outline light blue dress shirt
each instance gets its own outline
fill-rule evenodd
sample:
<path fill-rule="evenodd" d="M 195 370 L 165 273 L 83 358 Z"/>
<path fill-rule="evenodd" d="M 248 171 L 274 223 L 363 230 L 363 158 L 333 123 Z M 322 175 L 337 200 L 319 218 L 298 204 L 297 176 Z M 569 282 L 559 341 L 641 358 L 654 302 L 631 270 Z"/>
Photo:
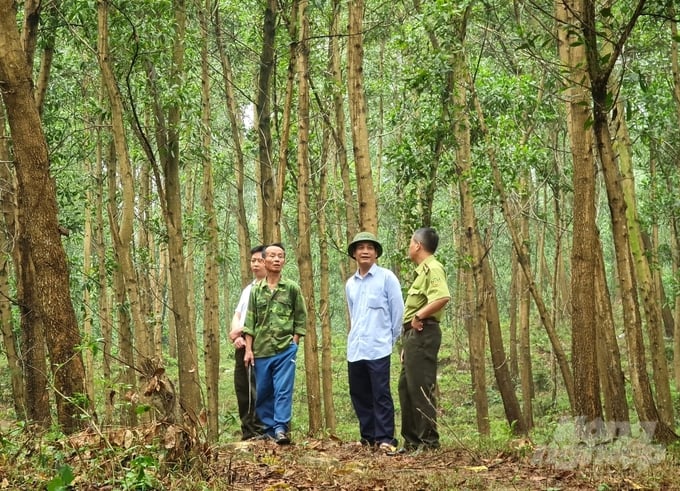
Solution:
<path fill-rule="evenodd" d="M 391 354 L 394 345 L 401 332 L 403 311 L 404 307 L 400 283 L 392 271 L 374 264 L 363 278 L 358 270 L 348 279 L 345 288 L 351 323 L 347 343 L 347 358 L 349 362 L 380 359 Z"/>

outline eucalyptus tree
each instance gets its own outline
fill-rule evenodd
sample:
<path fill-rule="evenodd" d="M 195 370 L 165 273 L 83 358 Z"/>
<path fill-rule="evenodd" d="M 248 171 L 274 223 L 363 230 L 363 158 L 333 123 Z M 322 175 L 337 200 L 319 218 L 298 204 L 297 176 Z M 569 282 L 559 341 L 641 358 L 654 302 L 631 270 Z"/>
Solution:
<path fill-rule="evenodd" d="M 592 130 L 595 144 L 602 167 L 611 218 L 616 256 L 617 271 L 623 307 L 623 314 L 634 400 L 640 421 L 651 423 L 644 428 L 658 441 L 671 442 L 677 438 L 669 424 L 657 410 L 646 370 L 646 359 L 636 287 L 636 280 L 630 250 L 626 216 L 626 204 L 621 187 L 620 174 L 609 128 L 609 111 L 612 99 L 609 89 L 610 77 L 629 36 L 644 8 L 645 0 L 634 3 L 632 10 L 621 11 L 620 33 L 612 41 L 611 52 L 602 53 L 596 22 L 603 21 L 609 23 L 611 19 L 602 19 L 597 16 L 594 1 L 584 0 L 581 4 L 565 3 L 563 8 L 576 13 L 579 17 L 570 24 L 581 37 L 583 45 L 581 62 L 589 81 L 589 97 L 592 102 Z M 590 408 L 582 407 L 585 418 L 599 417 L 595 398 L 593 377 L 589 374 L 590 387 L 589 400 L 584 400 Z M 611 10 L 605 10 L 600 15 L 607 17 L 611 16 Z M 590 358 L 583 361 L 585 370 L 592 374 L 592 369 L 585 367 Z M 592 351 L 592 347 L 584 347 L 583 352 Z"/>
<path fill-rule="evenodd" d="M 502 334 L 495 277 L 489 260 L 489 245 L 482 239 L 475 195 L 480 193 L 475 175 L 482 172 L 482 162 L 472 155 L 472 117 L 468 102 L 472 89 L 469 78 L 467 36 L 470 19 L 473 12 L 472 2 L 457 6 L 452 10 L 414 2 L 414 8 L 424 28 L 423 35 L 429 43 L 404 43 L 405 52 L 421 61 L 408 67 L 412 72 L 411 91 L 407 92 L 420 106 L 416 106 L 419 118 L 413 118 L 423 126 L 416 125 L 417 134 L 408 136 L 413 140 L 407 142 L 403 138 L 397 154 L 405 162 L 414 159 L 405 170 L 414 174 L 423 190 L 423 194 L 432 196 L 415 209 L 431 208 L 434 191 L 424 192 L 431 180 L 437 177 L 454 155 L 455 184 L 460 205 L 460 216 L 462 260 L 471 273 L 467 278 L 474 281 L 474 289 L 464 287 L 469 296 L 474 295 L 474 312 L 468 326 L 470 342 L 476 405 L 479 411 L 486 411 L 484 387 L 479 381 L 484 378 L 483 355 L 478 349 L 482 346 L 484 323 L 488 331 L 488 340 L 495 378 L 504 406 L 506 419 L 514 432 L 521 434 L 528 431 L 510 375 Z M 478 414 L 478 429 L 483 433 L 488 432 L 483 423 L 485 414 Z"/>
<path fill-rule="evenodd" d="M 134 172 L 129 154 L 123 101 L 118 82 L 113 70 L 109 44 L 109 1 L 100 0 L 97 7 L 98 36 L 97 47 L 97 57 L 110 108 L 111 118 L 111 131 L 114 152 L 110 156 L 108 181 L 109 199 L 113 201 L 109 208 L 109 224 L 116 257 L 120 266 L 121 281 L 117 284 L 123 289 L 118 293 L 119 305 L 129 304 L 129 314 L 134 330 L 127 321 L 120 324 L 121 334 L 119 338 L 121 345 L 121 356 L 126 367 L 124 371 L 126 383 L 131 387 L 135 387 L 133 333 L 137 336 L 136 348 L 142 357 L 152 357 L 150 339 L 141 309 L 140 294 L 137 278 L 138 274 L 134 266 L 132 258 L 134 210 L 136 197 Z M 114 210 L 118 208 L 116 201 L 118 182 L 122 185 L 120 217 L 120 223 Z M 134 411 L 129 411 L 129 416 L 134 422 Z M 118 318 L 127 318 L 127 314 Z"/>
<path fill-rule="evenodd" d="M 21 364 L 20 349 L 17 338 L 14 334 L 10 285 L 10 279 L 12 271 L 12 256 L 16 257 L 17 248 L 13 246 L 13 240 L 16 227 L 16 203 L 14 177 L 10 167 L 11 159 L 8 136 L 6 130 L 6 122 L 4 106 L 0 105 L 0 180 L 3 184 L 0 188 L 0 249 L 1 253 L 0 258 L 0 330 L 9 369 L 15 413 L 19 419 L 25 419 L 27 411 L 24 390 L 24 379 Z M 19 264 L 15 259 L 14 263 Z"/>
<path fill-rule="evenodd" d="M 677 280 L 680 276 L 680 221 L 677 213 L 672 213 L 671 218 L 672 228 L 671 232 L 672 236 L 673 252 L 673 276 L 676 280 L 675 286 L 675 293 L 674 312 L 675 316 L 674 343 L 674 371 L 676 390 L 680 385 L 680 341 L 680 281 Z M 675 103 L 675 110 L 677 117 L 676 122 L 680 121 L 680 59 L 678 47 L 680 43 L 680 35 L 678 31 L 678 22 L 677 11 L 670 2 L 668 9 L 670 30 L 671 32 L 671 62 L 673 99 Z M 667 190 L 677 189 L 671 184 L 672 180 L 668 179 L 669 185 Z M 675 160 L 680 162 L 680 156 L 676 155 Z"/>
<path fill-rule="evenodd" d="M 258 228 L 261 239 L 265 244 L 275 242 L 280 239 L 280 231 L 275 227 L 274 214 L 275 191 L 274 172 L 274 145 L 272 140 L 271 117 L 272 80 L 275 63 L 275 52 L 276 28 L 278 13 L 278 2 L 274 0 L 264 0 L 264 10 L 262 32 L 262 44 L 255 96 L 255 113 L 258 147 L 258 163 L 256 175 L 259 190 L 257 194 L 258 206 Z"/>
<path fill-rule="evenodd" d="M 621 75 L 614 72 L 610 77 L 608 92 L 616 95 L 611 105 L 612 149 L 617 157 L 620 175 L 621 188 L 625 205 L 625 215 L 628 232 L 628 244 L 633 261 L 634 273 L 641 303 L 645 314 L 649 345 L 657 403 L 660 415 L 667 424 L 673 426 L 674 419 L 664 338 L 663 318 L 659 288 L 661 284 L 655 281 L 651 263 L 655 254 L 649 247 L 649 241 L 645 240 L 647 233 L 640 219 L 635 180 L 633 146 L 626 114 L 626 99 Z M 611 31 L 617 22 L 613 13 L 602 12 L 604 31 L 612 40 L 617 37 Z M 613 47 L 611 43 L 604 42 L 601 50 L 604 57 L 610 56 Z"/>
<path fill-rule="evenodd" d="M 364 0 L 349 0 L 349 12 L 347 56 L 347 81 L 349 104 L 350 123 L 352 131 L 353 154 L 355 163 L 359 217 L 359 229 L 366 230 L 376 233 L 378 228 L 377 205 L 370 159 L 367 105 L 364 83 L 363 68 L 364 51 L 363 40 Z"/>
<path fill-rule="evenodd" d="M 73 305 L 70 297 L 69 272 L 58 221 L 55 185 L 50 175 L 48 150 L 33 89 L 31 69 L 22 46 L 17 25 L 17 18 L 14 1 L 2 0 L 0 4 L 0 85 L 13 143 L 20 225 L 26 234 L 27 246 L 35 272 L 36 303 L 32 305 L 43 322 L 55 392 L 58 421 L 64 432 L 72 432 L 80 428 L 83 422 L 82 413 L 89 405 L 84 389 L 84 367 L 81 354 L 76 348 L 80 342 L 80 334 Z"/>
<path fill-rule="evenodd" d="M 197 1 L 197 6 L 200 28 L 201 94 L 201 149 L 202 171 L 201 201 L 205 218 L 205 232 L 207 236 L 205 240 L 204 278 L 203 283 L 203 337 L 208 435 L 211 440 L 216 441 L 218 437 L 219 387 L 220 340 L 219 325 L 219 269 L 218 258 L 219 254 L 218 227 L 215 206 L 214 178 L 213 164 L 211 156 L 212 145 L 211 116 L 211 82 L 209 66 L 210 27 L 209 23 L 212 0 Z"/>

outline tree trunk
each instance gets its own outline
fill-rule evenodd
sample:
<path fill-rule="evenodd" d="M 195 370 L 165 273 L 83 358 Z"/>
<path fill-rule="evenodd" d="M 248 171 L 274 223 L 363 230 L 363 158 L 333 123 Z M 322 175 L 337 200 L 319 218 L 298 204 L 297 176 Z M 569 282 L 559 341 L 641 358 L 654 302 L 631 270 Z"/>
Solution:
<path fill-rule="evenodd" d="M 669 22 L 671 30 L 671 64 L 673 80 L 673 90 L 677 121 L 680 123 L 680 57 L 678 53 L 678 32 L 677 23 L 675 20 L 676 11 L 671 2 L 669 5 Z M 674 325 L 673 348 L 674 355 L 673 362 L 673 367 L 676 390 L 680 389 L 680 295 L 676 295 L 674 306 L 674 315 L 675 321 Z M 672 228 L 673 268 L 674 278 L 678 278 L 680 274 L 680 221 L 674 217 L 672 219 Z M 676 192 L 675 185 L 669 183 L 669 191 Z"/>
<path fill-rule="evenodd" d="M 582 14 L 583 22 L 580 27 L 586 53 L 587 70 L 590 77 L 593 113 L 593 129 L 598 153 L 602 166 L 611 217 L 617 268 L 628 351 L 632 388 L 639 419 L 645 423 L 644 427 L 649 436 L 662 443 L 670 443 L 678 438 L 670 426 L 663 421 L 656 407 L 646 368 L 646 359 L 637 294 L 626 219 L 626 205 L 621 187 L 621 177 L 612 145 L 607 116 L 609 77 L 619 57 L 620 50 L 641 12 L 645 2 L 640 0 L 621 38 L 614 44 L 617 49 L 612 52 L 605 67 L 600 65 L 601 55 L 598 49 L 596 25 L 595 4 L 590 0 L 583 0 L 583 10 L 576 12 Z"/>
<path fill-rule="evenodd" d="M 509 290 L 509 324 L 508 328 L 509 356 L 508 360 L 510 369 L 511 377 L 515 380 L 519 379 L 519 357 L 518 324 L 519 286 L 522 272 L 518 260 L 517 255 L 514 251 L 511 255 L 511 282 Z"/>
<path fill-rule="evenodd" d="M 107 265 L 107 246 L 104 231 L 104 186 L 106 179 L 104 172 L 103 144 L 100 130 L 97 137 L 96 148 L 96 170 L 95 174 L 96 192 L 94 203 L 96 218 L 95 238 L 97 258 L 98 311 L 98 316 L 103 344 L 102 349 L 102 376 L 104 384 L 104 418 L 103 422 L 109 424 L 113 423 L 113 416 L 114 402 L 111 396 L 112 389 L 112 350 L 113 342 L 112 329 L 113 321 L 111 313 L 112 309 L 108 284 Z M 104 125 L 99 120 L 100 128 Z"/>
<path fill-rule="evenodd" d="M 12 269 L 10 258 L 14 261 L 14 270 L 16 274 L 20 264 L 16 261 L 18 257 L 15 243 L 16 231 L 16 209 L 14 176 L 9 166 L 11 160 L 7 141 L 4 106 L 0 105 L 0 182 L 5 183 L 0 190 L 0 247 L 0 261 L 0 329 L 10 374 L 15 413 L 18 419 L 23 420 L 27 417 L 21 358 L 17 340 L 14 333 L 12 317 L 12 306 L 9 280 Z"/>
<path fill-rule="evenodd" d="M 76 348 L 80 343 L 80 335 L 70 295 L 68 265 L 59 230 L 55 185 L 49 173 L 49 156 L 41 121 L 34 99 L 30 66 L 26 62 L 16 26 L 16 13 L 13 0 L 0 0 L 0 88 L 5 105 L 13 143 L 17 178 L 17 190 L 20 226 L 25 231 L 28 247 L 35 271 L 36 310 L 44 325 L 56 395 L 58 422 L 64 432 L 69 433 L 78 430 L 84 421 L 81 417 L 83 408 L 90 409 L 84 393 L 84 368 L 81 354 Z"/>
<path fill-rule="evenodd" d="M 82 303 L 86 308 L 83 317 L 83 331 L 86 348 L 84 351 L 85 389 L 88 397 L 91 401 L 95 401 L 94 373 L 95 373 L 93 344 L 94 343 L 92 309 L 90 308 L 91 302 L 90 283 L 88 278 L 92 270 L 93 240 L 92 210 L 94 209 L 93 196 L 91 189 L 87 188 L 86 193 L 87 210 L 85 210 L 83 238 L 83 276 L 81 280 L 83 282 Z M 92 164 L 90 160 L 87 163 L 87 174 L 92 176 Z"/>
<path fill-rule="evenodd" d="M 519 339 L 519 356 L 520 380 L 523 406 L 522 411 L 528 431 L 533 428 L 533 393 L 534 389 L 531 353 L 530 318 L 530 290 L 526 276 L 523 275 L 518 278 L 519 308 L 519 321 L 518 325 Z M 529 239 L 529 225 L 526 214 L 520 215 L 521 225 L 520 225 L 522 241 L 522 255 L 529 258 L 529 252 L 527 243 Z"/>
<path fill-rule="evenodd" d="M 358 219 L 358 211 L 352 190 L 347 153 L 347 147 L 345 135 L 345 129 L 346 125 L 343 93 L 344 81 L 342 77 L 341 50 L 339 41 L 340 35 L 339 25 L 341 6 L 340 0 L 333 0 L 332 16 L 329 37 L 330 64 L 329 71 L 332 78 L 331 82 L 333 102 L 333 112 L 335 124 L 334 138 L 336 149 L 336 158 L 342 185 L 342 192 L 344 200 L 343 208 L 345 213 L 346 229 L 346 241 L 348 244 L 359 230 Z M 347 258 L 347 266 L 351 258 Z"/>
<path fill-rule="evenodd" d="M 149 357 L 153 354 L 147 351 L 150 344 L 147 326 L 141 311 L 140 294 L 132 256 L 133 231 L 135 208 L 134 172 L 130 160 L 125 129 L 123 101 L 113 72 L 108 45 L 108 0 L 98 0 L 98 46 L 97 57 L 111 110 L 111 130 L 115 152 L 115 168 L 119 169 L 119 176 L 122 190 L 120 216 L 116 211 L 117 206 L 111 209 L 110 217 L 111 233 L 117 260 L 124 278 L 124 287 L 131 318 L 134 326 L 133 332 L 136 339 L 136 352 L 143 357 Z M 115 204 L 117 186 L 113 184 L 109 189 L 109 200 Z M 128 361 L 134 366 L 134 358 Z"/>
<path fill-rule="evenodd" d="M 623 101 L 619 99 L 616 106 L 617 110 L 612 125 L 617 130 L 612 149 L 618 156 L 621 174 L 620 184 L 623 194 L 628 232 L 629 245 L 633 260 L 634 271 L 644 310 L 648 335 L 650 356 L 652 364 L 657 405 L 661 419 L 670 426 L 674 426 L 673 405 L 670 389 L 668 366 L 665 349 L 663 318 L 659 299 L 648 258 L 656 252 L 645 247 L 641 226 L 638 218 L 635 187 L 635 181 L 631 151 L 632 144 L 624 116 L 625 112 Z"/>
<path fill-rule="evenodd" d="M 323 130 L 321 156 L 317 169 L 311 162 L 311 176 L 319 175 L 318 183 L 312 178 L 312 186 L 319 191 L 316 193 L 316 203 L 318 231 L 319 263 L 319 299 L 318 314 L 321 326 L 321 381 L 325 426 L 326 431 L 332 435 L 336 433 L 336 420 L 333 396 L 333 364 L 332 347 L 333 337 L 331 317 L 331 288 L 330 283 L 331 269 L 329 261 L 327 210 L 331 209 L 328 195 L 329 181 L 329 156 L 333 129 L 327 120 Z"/>
<path fill-rule="evenodd" d="M 316 328 L 316 311 L 314 289 L 314 275 L 311 258 L 311 241 L 310 190 L 309 135 L 309 101 L 310 97 L 309 80 L 309 20 L 307 16 L 308 0 L 300 0 L 298 17 L 300 24 L 298 44 L 297 68 L 298 78 L 298 133 L 297 152 L 298 174 L 297 184 L 298 236 L 297 257 L 301 290 L 307 305 L 307 321 L 306 338 L 304 344 L 308 410 L 309 414 L 309 432 L 313 435 L 318 433 L 322 428 L 320 376 Z"/>
<path fill-rule="evenodd" d="M 348 57 L 347 71 L 348 75 L 347 79 L 350 117 L 357 184 L 357 193 L 359 209 L 359 229 L 377 233 L 378 224 L 377 203 L 374 190 L 369 150 L 369 139 L 367 123 L 367 107 L 363 76 L 363 32 L 364 0 L 349 0 Z"/>
<path fill-rule="evenodd" d="M 280 122 L 279 141 L 288 142 L 290 138 L 291 122 L 291 116 L 293 105 L 295 83 L 295 77 L 297 70 L 297 65 L 299 34 L 298 16 L 299 0 L 293 0 L 290 9 L 290 16 L 287 21 L 290 41 L 289 50 L 289 56 L 284 97 L 282 107 L 283 111 Z M 281 221 L 287 164 L 289 160 L 289 146 L 282 143 L 279 147 L 278 163 L 274 180 L 274 190 L 273 201 L 270 206 L 273 210 L 273 232 L 272 241 L 281 242 Z"/>
<path fill-rule="evenodd" d="M 612 309 L 610 292 L 607 286 L 605 266 L 602 256 L 602 247 L 598 237 L 597 245 L 595 249 L 595 274 L 594 278 L 596 311 L 597 316 L 595 320 L 598 370 L 603 396 L 605 420 L 610 425 L 609 434 L 614 437 L 630 435 L 631 431 L 624 373 L 622 369 L 621 359 Z"/>
<path fill-rule="evenodd" d="M 560 23 L 558 33 L 558 50 L 563 64 L 569 68 L 567 115 L 573 162 L 574 220 L 580 226 L 574 227 L 571 259 L 572 267 L 571 291 L 572 297 L 572 361 L 574 373 L 574 397 L 572 408 L 577 424 L 576 430 L 581 438 L 600 437 L 602 416 L 596 346 L 597 339 L 595 293 L 595 249 L 596 245 L 595 210 L 595 164 L 592 152 L 592 136 L 586 129 L 589 116 L 587 87 L 583 87 L 583 80 L 587 80 L 587 74 L 584 70 L 585 52 L 582 45 L 577 45 L 570 30 L 573 25 L 578 25 L 578 7 L 570 0 L 556 3 L 556 15 Z"/>
<path fill-rule="evenodd" d="M 202 201 L 206 233 L 204 277 L 203 286 L 203 336 L 206 390 L 208 437 L 210 441 L 216 442 L 219 435 L 219 364 L 220 360 L 219 303 L 219 258 L 218 227 L 214 202 L 214 185 L 212 161 L 210 157 L 211 149 L 210 116 L 210 88 L 208 47 L 209 43 L 209 16 L 212 0 L 204 0 L 203 6 L 198 5 L 201 30 L 201 112 L 202 145 L 201 152 L 203 162 Z"/>
<path fill-rule="evenodd" d="M 259 185 L 259 191 L 256 196 L 258 201 L 259 233 L 262 243 L 267 244 L 274 242 L 274 236 L 280 237 L 280 232 L 275 232 L 274 213 L 275 192 L 273 162 L 273 144 L 271 132 L 271 91 L 272 79 L 275 62 L 275 47 L 276 21 L 278 13 L 278 2 L 274 0 L 266 0 L 263 24 L 263 43 L 260 58 L 257 88 L 255 99 L 256 122 L 258 145 L 258 169 L 256 181 Z"/>
<path fill-rule="evenodd" d="M 480 435 L 488 436 L 490 434 L 489 405 L 487 394 L 485 367 L 485 348 L 486 340 L 484 328 L 486 317 L 483 309 L 473 308 L 476 304 L 475 295 L 475 279 L 471 268 L 463 268 L 460 276 L 463 289 L 463 295 L 461 312 L 468 335 L 470 367 L 474 402 L 475 403 L 477 428 Z M 461 239 L 461 257 L 471 257 L 470 241 Z"/>
<path fill-rule="evenodd" d="M 213 24 L 215 32 L 215 39 L 222 69 L 223 86 L 231 132 L 231 143 L 233 147 L 235 156 L 234 169 L 235 174 L 236 202 L 234 214 L 237 218 L 236 222 L 237 232 L 237 242 L 239 246 L 239 251 L 250 251 L 252 246 L 248 226 L 244 196 L 245 171 L 242 144 L 243 138 L 240 124 L 244 117 L 238 109 L 234 91 L 234 77 L 230 58 L 224 44 L 221 28 L 219 2 L 216 2 L 214 8 L 214 17 Z M 239 264 L 240 270 L 241 286 L 245 287 L 252 279 L 252 274 L 250 270 L 248 254 L 240 254 L 240 260 Z"/>

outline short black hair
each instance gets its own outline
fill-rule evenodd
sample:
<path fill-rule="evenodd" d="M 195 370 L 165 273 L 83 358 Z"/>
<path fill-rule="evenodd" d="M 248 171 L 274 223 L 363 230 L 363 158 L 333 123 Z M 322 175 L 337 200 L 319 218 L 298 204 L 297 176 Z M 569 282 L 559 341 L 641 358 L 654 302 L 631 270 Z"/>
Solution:
<path fill-rule="evenodd" d="M 436 252 L 438 245 L 439 241 L 439 237 L 435 229 L 430 227 L 421 227 L 414 232 L 413 235 L 414 240 L 421 243 L 425 250 L 433 254 Z"/>
<path fill-rule="evenodd" d="M 260 253 L 262 256 L 266 248 L 266 246 L 262 244 L 256 246 L 251 248 L 250 252 L 251 256 L 256 254 L 259 253 Z"/>

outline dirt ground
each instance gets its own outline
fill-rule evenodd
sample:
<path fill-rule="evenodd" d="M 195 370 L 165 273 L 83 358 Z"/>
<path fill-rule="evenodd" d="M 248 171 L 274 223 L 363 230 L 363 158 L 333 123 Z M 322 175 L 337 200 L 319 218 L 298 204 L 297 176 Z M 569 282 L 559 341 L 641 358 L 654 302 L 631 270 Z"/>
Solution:
<path fill-rule="evenodd" d="M 642 472 L 609 465 L 559 467 L 542 461 L 540 449 L 529 448 L 483 457 L 465 449 L 444 449 L 416 454 L 389 456 L 354 443 L 346 443 L 329 440 L 298 442 L 289 446 L 278 446 L 272 442 L 243 442 L 232 444 L 220 450 L 214 466 L 214 484 L 221 489 L 227 483 L 228 489 L 243 490 L 454 490 L 581 490 L 680 489 L 680 480 L 675 470 L 669 470 L 667 464 L 660 464 L 664 471 L 653 473 L 649 468 Z"/>

